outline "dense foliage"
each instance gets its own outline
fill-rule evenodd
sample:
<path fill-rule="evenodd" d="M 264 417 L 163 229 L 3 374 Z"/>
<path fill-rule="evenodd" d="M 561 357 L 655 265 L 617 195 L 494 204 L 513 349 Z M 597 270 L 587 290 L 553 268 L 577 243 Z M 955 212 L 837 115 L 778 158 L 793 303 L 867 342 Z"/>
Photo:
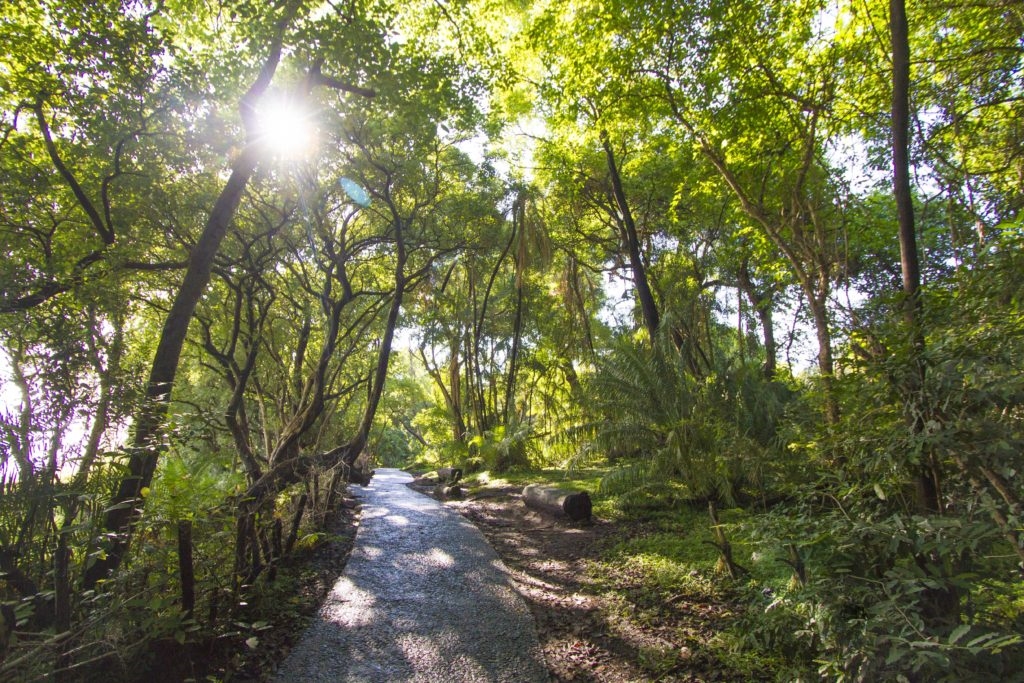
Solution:
<path fill-rule="evenodd" d="M 1024 541 L 1019 474 L 1024 463 L 1024 225 L 1022 221 L 1024 9 L 1014 3 L 789 0 L 456 2 L 188 0 L 12 0 L 0 6 L 0 62 L 0 433 L 0 676 L 88 678 L 98 665 L 135 678 L 158 642 L 257 641 L 252 606 L 296 550 L 315 542 L 343 487 L 376 463 L 500 471 L 531 466 L 610 465 L 604 485 L 623 505 L 706 507 L 721 565 L 747 603 L 745 634 L 733 646 L 764 659 L 780 679 L 997 680 L 1022 667 Z M 749 513 L 727 529 L 719 513 L 738 506 Z"/>

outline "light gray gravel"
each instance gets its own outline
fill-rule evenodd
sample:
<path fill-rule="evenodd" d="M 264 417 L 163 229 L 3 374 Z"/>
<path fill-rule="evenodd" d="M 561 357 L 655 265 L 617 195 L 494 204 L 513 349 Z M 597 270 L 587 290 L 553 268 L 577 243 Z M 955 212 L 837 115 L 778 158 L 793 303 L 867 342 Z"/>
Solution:
<path fill-rule="evenodd" d="M 509 582 L 506 568 L 475 526 L 429 497 L 414 492 L 405 485 L 413 477 L 396 469 L 378 469 L 368 488 L 355 490 L 362 503 L 361 523 L 344 575 L 338 580 L 320 612 L 320 619 L 309 629 L 278 671 L 277 683 L 387 681 L 475 683 L 489 681 L 532 683 L 548 680 L 531 613 Z"/>

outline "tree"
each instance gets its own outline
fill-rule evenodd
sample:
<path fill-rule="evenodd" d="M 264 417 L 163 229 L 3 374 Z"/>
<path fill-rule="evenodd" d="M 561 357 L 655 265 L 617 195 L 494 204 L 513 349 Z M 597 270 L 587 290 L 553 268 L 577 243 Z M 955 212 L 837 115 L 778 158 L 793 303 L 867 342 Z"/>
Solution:
<path fill-rule="evenodd" d="M 90 587 L 119 565 L 126 551 L 131 524 L 138 516 L 144 490 L 151 483 L 159 455 L 159 443 L 181 352 L 193 312 L 210 278 L 214 258 L 233 218 L 249 180 L 258 166 L 261 150 L 257 109 L 259 100 L 269 88 L 280 61 L 285 36 L 298 10 L 298 3 L 289 3 L 275 19 L 267 53 L 252 84 L 239 101 L 239 111 L 244 129 L 245 145 L 232 163 L 229 177 L 214 203 L 204 228 L 191 252 L 186 272 L 173 300 L 160 337 L 147 384 L 146 399 L 136 418 L 127 472 L 110 502 L 104 526 L 115 537 L 103 556 L 86 571 L 85 584 Z M 323 80 L 321 59 L 310 66 L 309 83 L 326 82 L 330 87 L 351 92 L 353 87 L 333 79 Z M 373 94 L 364 90 L 363 95 Z"/>

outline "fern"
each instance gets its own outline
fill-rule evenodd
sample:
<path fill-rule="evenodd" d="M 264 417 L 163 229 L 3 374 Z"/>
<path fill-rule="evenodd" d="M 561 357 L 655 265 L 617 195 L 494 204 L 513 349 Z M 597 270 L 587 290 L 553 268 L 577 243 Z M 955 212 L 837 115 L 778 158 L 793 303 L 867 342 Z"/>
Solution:
<path fill-rule="evenodd" d="M 604 458 L 623 461 L 602 480 L 602 490 L 634 496 L 669 483 L 683 483 L 692 497 L 731 503 L 739 486 L 759 483 L 761 463 L 777 447 L 776 426 L 783 414 L 789 394 L 779 385 L 765 381 L 759 372 L 746 368 L 722 367 L 702 378 L 688 373 L 676 349 L 660 345 L 650 348 L 621 341 L 600 363 L 588 386 L 587 420 L 568 431 L 566 438 L 576 443 L 576 452 L 568 464 L 572 472 Z"/>

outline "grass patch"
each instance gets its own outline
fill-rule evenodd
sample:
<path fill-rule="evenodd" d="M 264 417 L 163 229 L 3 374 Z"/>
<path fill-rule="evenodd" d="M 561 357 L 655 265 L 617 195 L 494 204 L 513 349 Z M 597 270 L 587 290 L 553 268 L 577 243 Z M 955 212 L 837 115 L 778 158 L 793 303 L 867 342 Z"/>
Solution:
<path fill-rule="evenodd" d="M 741 580 L 733 581 L 718 567 L 719 555 L 706 505 L 685 501 L 689 492 L 683 487 L 664 486 L 629 496 L 601 491 L 601 481 L 609 468 L 594 468 L 570 472 L 560 469 L 522 470 L 498 474 L 486 471 L 470 474 L 461 482 L 471 496 L 493 489 L 539 484 L 589 492 L 597 518 L 614 521 L 622 535 L 616 543 L 609 544 L 587 564 L 588 583 L 605 598 L 609 628 L 627 641 L 638 628 L 647 633 L 659 634 L 655 640 L 637 645 L 636 662 L 653 680 L 681 666 L 720 672 L 730 680 L 767 680 L 785 669 L 785 662 L 760 648 L 751 647 L 743 632 L 752 622 L 747 605 L 758 612 L 771 602 L 771 596 L 784 590 L 792 575 L 788 566 L 780 560 L 783 549 L 766 548 L 748 541 L 745 529 L 758 518 L 758 513 L 738 508 L 719 510 L 719 516 L 737 563 L 750 571 Z M 778 629 L 798 627 L 781 612 L 776 618 Z M 686 662 L 678 657 L 684 650 L 695 662 Z"/>
<path fill-rule="evenodd" d="M 692 651 L 709 669 L 722 672 L 731 680 L 769 680 L 785 669 L 785 662 L 768 652 L 750 647 L 742 632 L 751 622 L 748 610 L 767 606 L 775 592 L 784 588 L 790 579 L 790 569 L 773 555 L 760 552 L 743 538 L 743 525 L 757 515 L 742 509 L 720 510 L 720 518 L 733 549 L 734 560 L 751 572 L 734 582 L 718 567 L 719 556 L 707 511 L 692 505 L 673 510 L 659 510 L 622 519 L 623 539 L 590 565 L 589 576 L 613 605 L 617 621 L 658 629 L 671 624 L 672 641 Z M 668 661 L 655 651 L 640 657 L 640 664 L 653 675 L 664 672 Z M 778 627 L 794 628 L 794 623 L 778 623 Z"/>

